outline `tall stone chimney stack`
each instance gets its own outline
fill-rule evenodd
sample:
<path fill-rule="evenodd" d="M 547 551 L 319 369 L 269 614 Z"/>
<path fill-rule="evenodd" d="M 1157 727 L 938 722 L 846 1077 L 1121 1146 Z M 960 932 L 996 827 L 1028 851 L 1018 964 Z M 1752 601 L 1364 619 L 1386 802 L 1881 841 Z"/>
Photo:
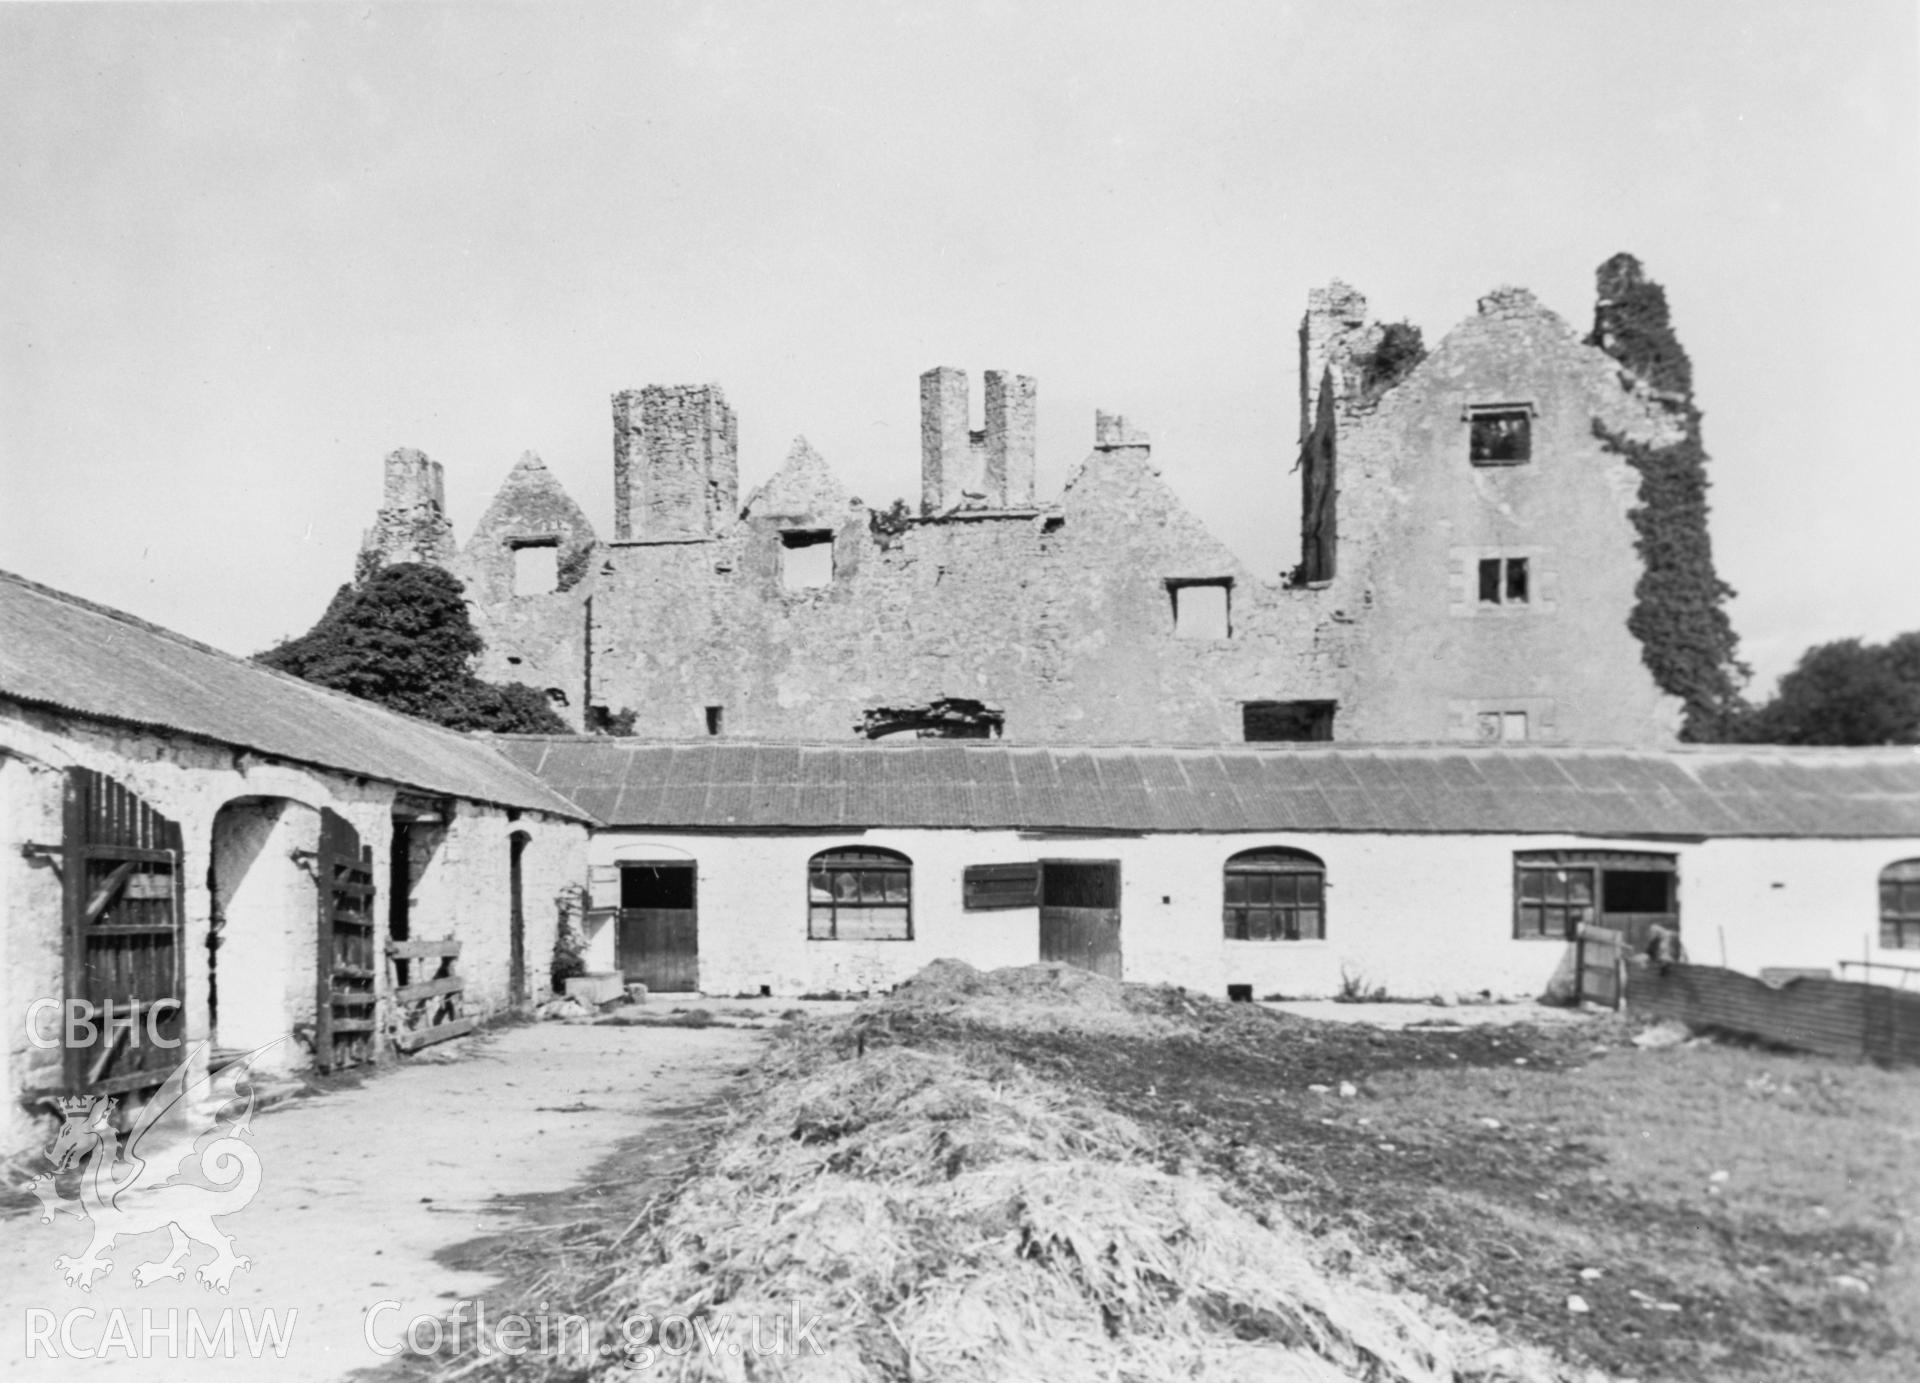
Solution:
<path fill-rule="evenodd" d="M 984 480 L 991 507 L 1030 508 L 1034 503 L 1036 451 L 1036 379 L 999 371 L 985 372 L 985 428 L 987 449 Z"/>
<path fill-rule="evenodd" d="M 615 474 L 615 541 L 682 541 L 711 537 L 729 525 L 738 514 L 737 423 L 718 384 L 672 386 L 653 385 L 613 395 Z"/>

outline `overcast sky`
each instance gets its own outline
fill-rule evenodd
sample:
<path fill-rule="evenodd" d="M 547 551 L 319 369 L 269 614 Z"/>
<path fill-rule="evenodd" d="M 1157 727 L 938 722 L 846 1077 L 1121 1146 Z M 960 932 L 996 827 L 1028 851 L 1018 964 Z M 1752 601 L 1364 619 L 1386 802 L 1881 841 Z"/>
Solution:
<path fill-rule="evenodd" d="M 247 654 L 309 626 L 342 580 L 379 502 L 381 457 L 405 444 L 442 460 L 462 540 L 520 452 L 537 450 L 610 537 L 612 392 L 648 383 L 720 381 L 739 416 L 743 493 L 804 433 L 870 504 L 918 494 L 917 374 L 941 363 L 1038 375 L 1043 491 L 1087 454 L 1096 406 L 1145 425 L 1171 485 L 1256 570 L 1275 575 L 1297 556 L 1295 329 L 1309 288 L 1340 276 L 1436 341 L 1493 285 L 1521 283 L 1584 331 L 1596 264 L 1630 249 L 1667 288 L 1695 373 L 1713 465 L 1713 537 L 1745 652 L 1767 682 L 1813 641 L 1920 628 L 1920 48 L 1912 3 L 942 4 L 0 7 L 0 566 Z"/>

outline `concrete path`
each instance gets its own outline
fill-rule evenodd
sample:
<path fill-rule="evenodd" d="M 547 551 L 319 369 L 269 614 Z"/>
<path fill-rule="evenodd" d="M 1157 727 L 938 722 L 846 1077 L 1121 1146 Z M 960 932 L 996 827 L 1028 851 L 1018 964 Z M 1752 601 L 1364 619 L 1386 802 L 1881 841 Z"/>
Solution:
<path fill-rule="evenodd" d="M 272 1383 L 323 1383 L 384 1362 L 366 1341 L 370 1311 L 376 1342 L 390 1346 L 413 1317 L 438 1314 L 493 1285 L 489 1274 L 455 1270 L 434 1261 L 437 1251 L 526 1222 L 522 1210 L 494 1199 L 565 1191 L 630 1138 L 690 1139 L 685 1111 L 720 1110 L 737 1073 L 758 1058 L 766 1034 L 743 1030 L 545 1024 L 516 1028 L 470 1042 L 463 1060 L 410 1064 L 350 1088 L 256 1114 L 253 1140 L 262 1168 L 261 1188 L 246 1209 L 217 1222 L 251 1261 L 224 1298 L 189 1280 L 135 1287 L 133 1268 L 167 1254 L 165 1231 L 122 1242 L 108 1253 L 116 1266 L 87 1293 L 68 1285 L 52 1260 L 85 1251 L 89 1225 L 62 1215 L 51 1226 L 9 1204 L 0 1223 L 0 1380 L 268 1380 Z M 269 1314 L 285 1341 L 249 1346 L 248 1330 L 260 1331 Z M 233 1358 L 218 1353 L 223 1320 L 234 1335 Z M 200 1352 L 195 1327 L 216 1340 L 215 1358 Z M 186 1261 L 197 1266 L 212 1255 L 196 1245 Z"/>

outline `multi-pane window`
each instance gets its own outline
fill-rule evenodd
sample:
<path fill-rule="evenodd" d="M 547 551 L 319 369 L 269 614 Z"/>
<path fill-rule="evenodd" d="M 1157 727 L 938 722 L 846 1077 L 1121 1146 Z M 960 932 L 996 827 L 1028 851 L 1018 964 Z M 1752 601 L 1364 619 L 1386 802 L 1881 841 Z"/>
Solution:
<path fill-rule="evenodd" d="M 1224 936 L 1232 940 L 1317 940 L 1325 938 L 1324 862 L 1303 851 L 1278 848 L 1245 851 L 1227 860 L 1224 878 Z"/>
<path fill-rule="evenodd" d="M 1920 948 L 1920 858 L 1890 864 L 1880 875 L 1880 945 L 1885 948 L 1904 949 Z"/>
<path fill-rule="evenodd" d="M 1530 604 L 1529 579 L 1529 560 L 1525 557 L 1497 557 L 1480 560 L 1478 564 L 1478 591 L 1480 604 Z"/>
<path fill-rule="evenodd" d="M 1590 867 L 1571 866 L 1517 861 L 1515 937 L 1524 938 L 1574 939 L 1580 927 L 1594 921 L 1595 893 L 1595 870 Z"/>
<path fill-rule="evenodd" d="M 819 940 L 911 940 L 911 860 L 896 852 L 871 848 L 825 850 L 810 860 L 808 882 L 809 910 L 808 938 Z"/>
<path fill-rule="evenodd" d="M 1470 434 L 1470 461 L 1476 465 L 1513 465 L 1529 462 L 1531 454 L 1531 407 L 1526 405 L 1471 406 L 1468 410 Z"/>

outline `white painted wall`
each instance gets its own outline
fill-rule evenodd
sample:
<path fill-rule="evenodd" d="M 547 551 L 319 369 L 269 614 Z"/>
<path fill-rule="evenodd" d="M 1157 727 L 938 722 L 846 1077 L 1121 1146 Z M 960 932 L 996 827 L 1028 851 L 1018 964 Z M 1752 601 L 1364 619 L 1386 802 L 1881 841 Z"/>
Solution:
<path fill-rule="evenodd" d="M 36 1137 L 36 1121 L 19 1106 L 20 1093 L 60 1085 L 60 1051 L 35 1048 L 26 1039 L 25 1012 L 35 999 L 64 993 L 61 885 L 53 864 L 23 859 L 19 846 L 28 841 L 60 843 L 64 768 L 75 765 L 108 774 L 181 826 L 183 835 L 185 1027 L 189 1049 L 209 1039 L 207 946 L 216 818 L 222 806 L 240 799 L 283 799 L 312 821 L 323 806 L 348 819 L 372 851 L 379 939 L 385 941 L 393 785 L 263 759 L 253 754 L 173 736 L 129 730 L 0 702 L 0 823 L 0 906 L 4 906 L 7 963 L 0 973 L 0 1054 L 8 1097 L 0 1112 L 0 1153 L 22 1146 Z M 547 996 L 559 889 L 585 876 L 586 828 L 581 824 L 527 811 L 515 819 L 502 808 L 461 801 L 449 830 L 439 915 L 464 944 L 460 967 L 473 1011 L 489 1017 L 506 1006 L 509 986 L 509 832 L 526 829 L 532 839 L 524 857 L 529 990 L 534 1001 Z M 281 920 L 290 953 L 260 1003 L 282 1002 L 293 1021 L 312 1020 L 317 914 L 299 918 L 283 893 Z M 238 994 L 238 961 L 222 950 L 222 1009 Z M 290 1043 L 292 1065 L 310 1064 L 311 1053 Z"/>
<path fill-rule="evenodd" d="M 1749 973 L 1773 965 L 1829 965 L 1859 953 L 1862 935 L 1877 938 L 1877 875 L 1886 862 L 1920 854 L 1920 842 L 1720 841 L 1703 844 L 1512 835 L 1181 835 L 1025 838 L 1010 831 L 875 830 L 862 833 L 734 836 L 607 830 L 594 835 L 589 858 L 597 868 L 629 859 L 692 857 L 698 866 L 702 990 L 714 994 L 757 993 L 763 984 L 780 996 L 890 987 L 936 957 L 953 956 L 985 969 L 1038 960 L 1038 910 L 968 913 L 961 907 L 961 871 L 967 865 L 1041 859 L 1119 859 L 1122 863 L 1122 945 L 1126 979 L 1174 983 L 1218 995 L 1230 984 L 1250 984 L 1256 995 L 1329 996 L 1339 992 L 1344 972 L 1398 996 L 1475 995 L 1530 997 L 1564 987 L 1571 979 L 1572 947 L 1561 941 L 1513 938 L 1513 855 L 1522 849 L 1641 849 L 1678 855 L 1683 932 L 1696 960 L 1717 962 L 1720 929 L 1729 937 L 1728 963 Z M 821 849 L 856 845 L 897 849 L 914 861 L 914 940 L 906 942 L 813 942 L 806 938 L 806 864 Z M 1222 937 L 1222 872 L 1229 855 L 1270 844 L 1308 850 L 1327 863 L 1327 936 L 1316 942 L 1236 942 Z M 593 936 L 589 966 L 610 970 L 615 954 L 610 924 Z"/>

